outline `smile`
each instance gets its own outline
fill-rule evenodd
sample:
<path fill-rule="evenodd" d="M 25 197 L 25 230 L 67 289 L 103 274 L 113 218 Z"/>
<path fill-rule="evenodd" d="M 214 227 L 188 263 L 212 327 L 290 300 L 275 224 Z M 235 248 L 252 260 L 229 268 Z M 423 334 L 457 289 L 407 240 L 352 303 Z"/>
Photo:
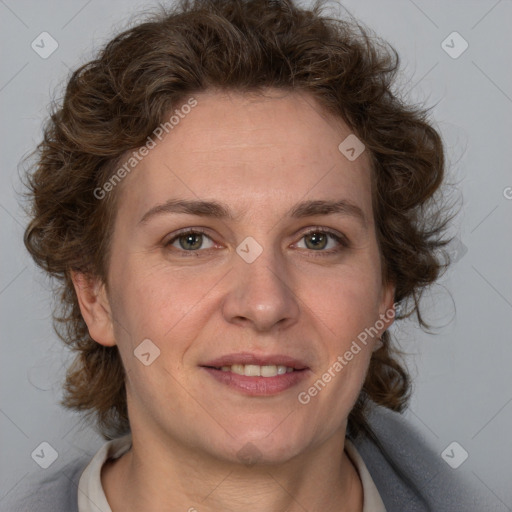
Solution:
<path fill-rule="evenodd" d="M 234 364 L 229 366 L 225 366 L 214 368 L 226 372 L 231 372 L 240 375 L 244 375 L 250 377 L 273 377 L 277 375 L 282 375 L 293 372 L 294 368 L 281 365 L 269 365 L 239 364 Z"/>
<path fill-rule="evenodd" d="M 200 368 L 225 389 L 231 390 L 244 395 L 252 396 L 267 397 L 274 396 L 301 384 L 304 385 L 304 381 L 310 377 L 310 371 L 308 368 L 300 369 L 296 369 L 282 365 L 245 365 L 235 364 L 230 366 L 214 367 L 202 366 Z"/>

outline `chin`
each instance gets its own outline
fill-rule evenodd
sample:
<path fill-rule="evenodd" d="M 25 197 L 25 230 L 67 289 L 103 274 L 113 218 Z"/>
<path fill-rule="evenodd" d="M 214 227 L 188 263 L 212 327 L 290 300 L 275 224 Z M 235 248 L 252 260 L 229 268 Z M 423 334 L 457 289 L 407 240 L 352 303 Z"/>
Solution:
<path fill-rule="evenodd" d="M 227 446 L 218 446 L 219 452 L 223 454 L 223 458 L 227 459 L 231 462 L 240 463 L 249 466 L 257 464 L 281 464 L 287 462 L 307 449 L 311 442 L 307 440 L 307 432 L 290 432 L 290 428 L 284 428 L 280 431 L 280 426 L 274 431 L 267 429 L 250 429 L 243 431 L 232 432 L 236 439 L 229 437 L 226 441 L 230 444 Z"/>

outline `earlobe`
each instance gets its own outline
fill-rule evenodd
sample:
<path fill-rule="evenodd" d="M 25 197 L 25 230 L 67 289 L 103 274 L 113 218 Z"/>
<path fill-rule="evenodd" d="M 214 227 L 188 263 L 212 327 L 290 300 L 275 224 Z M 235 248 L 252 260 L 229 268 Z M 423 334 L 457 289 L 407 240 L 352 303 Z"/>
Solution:
<path fill-rule="evenodd" d="M 102 345 L 108 346 L 112 346 L 116 345 L 113 329 L 110 306 L 104 284 L 99 277 L 92 277 L 80 272 L 71 271 L 71 277 L 83 319 L 87 325 L 91 338 Z"/>

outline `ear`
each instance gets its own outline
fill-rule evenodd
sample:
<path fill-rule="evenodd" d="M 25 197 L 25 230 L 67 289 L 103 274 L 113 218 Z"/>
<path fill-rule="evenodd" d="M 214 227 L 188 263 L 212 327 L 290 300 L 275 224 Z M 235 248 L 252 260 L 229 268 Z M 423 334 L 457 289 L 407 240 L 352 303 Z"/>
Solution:
<path fill-rule="evenodd" d="M 386 329 L 394 322 L 396 312 L 395 311 L 395 305 L 394 300 L 396 287 L 395 284 L 390 282 L 391 283 L 384 283 L 381 294 L 381 301 L 379 311 L 379 319 L 384 323 L 384 327 L 381 329 L 379 329 L 379 338 L 383 334 Z"/>
<path fill-rule="evenodd" d="M 87 325 L 91 338 L 100 344 L 106 346 L 112 346 L 116 345 L 114 334 L 111 310 L 104 283 L 98 277 L 91 277 L 79 272 L 71 271 L 71 277 L 78 300 L 82 316 Z"/>

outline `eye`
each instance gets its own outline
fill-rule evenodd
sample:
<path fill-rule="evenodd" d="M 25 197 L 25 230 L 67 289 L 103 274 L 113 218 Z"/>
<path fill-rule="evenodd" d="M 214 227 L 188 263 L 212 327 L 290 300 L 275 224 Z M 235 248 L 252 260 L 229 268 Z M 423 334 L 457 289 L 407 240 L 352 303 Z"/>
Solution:
<path fill-rule="evenodd" d="M 322 253 L 330 254 L 337 253 L 349 246 L 348 241 L 344 236 L 327 229 L 316 227 L 303 234 L 302 239 L 300 240 L 305 240 L 305 247 L 299 247 Z"/>
<path fill-rule="evenodd" d="M 163 245 L 167 248 L 172 247 L 181 251 L 192 252 L 198 252 L 199 249 L 211 249 L 214 245 L 213 240 L 202 230 L 198 228 L 190 229 L 180 232 L 170 239 Z M 205 247 L 204 243 L 205 239 L 208 239 L 210 243 Z"/>
<path fill-rule="evenodd" d="M 349 242 L 343 235 L 324 228 L 316 227 L 303 234 L 301 240 L 305 240 L 305 247 L 299 247 L 299 248 L 319 253 L 318 256 L 329 255 L 341 252 L 345 248 L 349 248 Z M 177 233 L 164 244 L 164 247 L 180 253 L 183 255 L 194 255 L 199 256 L 200 249 L 205 250 L 214 248 L 215 244 L 213 240 L 200 228 L 189 229 L 189 228 Z M 205 247 L 205 239 L 207 242 Z"/>

